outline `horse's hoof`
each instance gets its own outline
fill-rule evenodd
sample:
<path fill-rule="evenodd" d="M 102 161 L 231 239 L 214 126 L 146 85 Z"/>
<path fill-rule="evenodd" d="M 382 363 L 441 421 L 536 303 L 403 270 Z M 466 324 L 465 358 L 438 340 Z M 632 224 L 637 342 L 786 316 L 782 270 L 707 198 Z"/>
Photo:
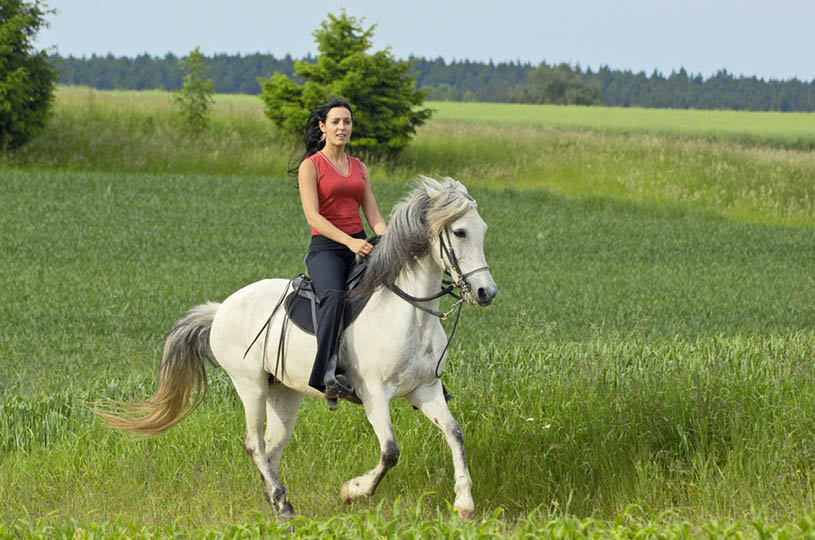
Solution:
<path fill-rule="evenodd" d="M 280 524 L 284 524 L 288 523 L 293 520 L 295 516 L 294 513 L 289 514 L 287 513 L 280 513 L 275 516 L 274 522 Z"/>
<path fill-rule="evenodd" d="M 352 503 L 353 500 L 350 494 L 350 480 L 349 482 L 344 483 L 340 491 L 340 496 L 343 503 L 348 504 Z"/>
<path fill-rule="evenodd" d="M 283 522 L 288 522 L 296 515 L 290 502 L 286 501 L 284 503 L 280 504 L 277 510 L 276 515 L 276 521 Z"/>
<path fill-rule="evenodd" d="M 457 512 L 461 520 L 466 521 L 471 521 L 475 518 L 475 514 L 474 509 L 470 508 L 462 508 L 455 505 L 453 509 Z"/>

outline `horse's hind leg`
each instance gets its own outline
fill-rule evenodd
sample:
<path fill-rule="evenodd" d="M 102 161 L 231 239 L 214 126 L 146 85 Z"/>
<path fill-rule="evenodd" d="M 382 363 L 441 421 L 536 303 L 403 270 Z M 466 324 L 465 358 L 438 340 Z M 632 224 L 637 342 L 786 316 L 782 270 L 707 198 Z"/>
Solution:
<path fill-rule="evenodd" d="M 420 409 L 425 416 L 441 429 L 451 450 L 454 466 L 456 499 L 453 507 L 462 519 L 472 519 L 474 515 L 474 504 L 471 493 L 472 483 L 467 464 L 461 427 L 450 412 L 442 390 L 441 382 L 437 379 L 433 385 L 419 388 L 407 397 L 411 404 Z"/>
<path fill-rule="evenodd" d="M 275 475 L 279 475 L 279 468 L 283 450 L 290 439 L 295 425 L 297 412 L 302 398 L 301 394 L 278 383 L 269 385 L 266 402 L 266 432 L 264 441 L 268 461 Z"/>
<path fill-rule="evenodd" d="M 262 435 L 269 391 L 267 377 L 261 369 L 257 377 L 249 377 L 233 378 L 233 383 L 242 401 L 245 410 L 246 428 L 245 449 L 260 473 L 263 483 L 266 497 L 275 513 L 285 517 L 293 515 L 293 509 L 286 496 L 286 491 L 278 479 L 271 459 L 275 449 L 267 453 L 265 441 Z"/>
<path fill-rule="evenodd" d="M 364 496 L 369 496 L 373 495 L 379 483 L 389 469 L 397 464 L 400 452 L 395 440 L 390 417 L 387 397 L 380 394 L 364 401 L 364 405 L 368 419 L 376 434 L 380 444 L 380 460 L 375 468 L 358 477 L 349 480 L 342 486 L 340 495 L 343 502 L 349 503 Z"/>

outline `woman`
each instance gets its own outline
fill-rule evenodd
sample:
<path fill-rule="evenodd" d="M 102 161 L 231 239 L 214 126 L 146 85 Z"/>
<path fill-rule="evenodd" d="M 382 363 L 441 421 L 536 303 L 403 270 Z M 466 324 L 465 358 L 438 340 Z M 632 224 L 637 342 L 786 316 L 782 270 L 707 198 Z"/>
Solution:
<path fill-rule="evenodd" d="M 370 254 L 373 246 L 365 240 L 365 234 L 359 211 L 361 207 L 369 225 L 378 236 L 385 232 L 387 226 L 380 213 L 371 188 L 370 176 L 364 164 L 346 153 L 346 146 L 351 137 L 353 125 L 351 106 L 343 99 L 333 98 L 312 112 L 307 123 L 304 140 L 306 149 L 298 168 L 298 184 L 304 215 L 313 232 L 305 263 L 316 295 L 319 300 L 317 311 L 317 353 L 309 382 L 310 386 L 324 393 L 333 405 L 337 398 L 354 393 L 350 379 L 336 372 L 339 328 L 344 307 L 345 283 L 347 275 L 356 255 L 364 257 Z"/>

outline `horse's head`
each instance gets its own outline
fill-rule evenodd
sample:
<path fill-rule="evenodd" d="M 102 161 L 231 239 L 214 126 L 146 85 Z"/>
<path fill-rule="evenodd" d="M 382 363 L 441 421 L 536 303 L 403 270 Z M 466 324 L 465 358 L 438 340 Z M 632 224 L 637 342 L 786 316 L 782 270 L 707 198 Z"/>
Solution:
<path fill-rule="evenodd" d="M 425 177 L 420 181 L 429 198 L 425 218 L 431 238 L 430 252 L 434 260 L 442 269 L 447 271 L 461 288 L 468 301 L 481 306 L 488 306 L 498 293 L 497 287 L 491 275 L 484 254 L 484 240 L 488 227 L 477 211 L 477 204 L 462 184 L 450 178 L 442 178 L 441 183 Z"/>
<path fill-rule="evenodd" d="M 462 289 L 466 300 L 481 306 L 488 306 L 497 294 L 497 287 L 488 269 L 483 250 L 483 245 L 487 226 L 478 213 L 476 203 L 462 184 L 450 178 L 442 178 L 440 181 L 420 176 L 407 197 L 395 205 L 386 231 L 368 261 L 368 268 L 360 286 L 352 292 L 352 298 L 365 298 L 382 286 L 393 287 L 399 274 L 403 271 L 413 269 L 421 261 L 431 259 L 441 270 L 447 270 Z"/>

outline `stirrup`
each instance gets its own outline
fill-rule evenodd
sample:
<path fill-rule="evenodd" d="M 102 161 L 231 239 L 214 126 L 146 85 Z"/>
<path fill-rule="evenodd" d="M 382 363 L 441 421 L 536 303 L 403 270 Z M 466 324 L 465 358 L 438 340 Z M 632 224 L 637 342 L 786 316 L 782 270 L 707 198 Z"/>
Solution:
<path fill-rule="evenodd" d="M 349 379 L 343 374 L 336 374 L 333 380 L 326 381 L 326 387 L 325 392 L 326 398 L 345 398 L 354 394 L 354 390 L 353 385 Z"/>
<path fill-rule="evenodd" d="M 356 393 L 352 393 L 342 398 L 350 403 L 358 405 L 363 405 L 362 401 Z M 338 408 L 338 398 L 328 397 L 327 396 L 326 401 L 330 411 L 334 411 Z"/>
<path fill-rule="evenodd" d="M 333 380 L 326 381 L 325 397 L 329 408 L 332 411 L 336 410 L 338 399 L 347 399 L 353 402 L 356 397 L 352 383 L 344 374 L 337 374 Z"/>

